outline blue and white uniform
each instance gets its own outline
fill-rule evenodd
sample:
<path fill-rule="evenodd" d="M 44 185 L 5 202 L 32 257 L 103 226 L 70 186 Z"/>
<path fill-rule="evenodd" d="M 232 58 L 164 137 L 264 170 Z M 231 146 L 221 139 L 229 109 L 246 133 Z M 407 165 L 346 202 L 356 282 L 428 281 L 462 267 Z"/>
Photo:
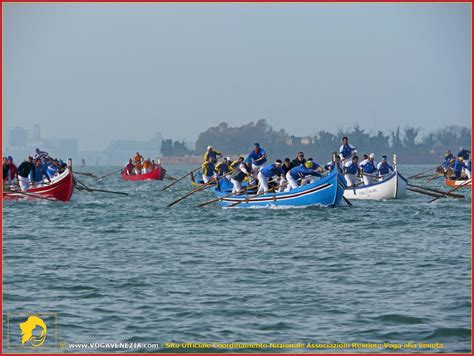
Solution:
<path fill-rule="evenodd" d="M 341 160 L 345 165 L 348 161 L 351 162 L 351 159 L 354 154 L 357 153 L 356 147 L 350 144 L 345 144 L 347 145 L 341 145 L 339 151 Z"/>
<path fill-rule="evenodd" d="M 458 159 L 457 159 L 454 164 L 453 170 L 456 178 L 457 179 L 461 177 L 461 174 L 464 168 L 464 162 Z"/>
<path fill-rule="evenodd" d="M 292 189 L 298 188 L 298 181 L 301 177 L 302 178 L 304 179 L 307 175 L 316 176 L 321 176 L 320 174 L 312 169 L 307 169 L 304 165 L 300 165 L 300 166 L 292 168 L 286 175 L 286 180 L 288 181 L 289 185 L 286 190 L 287 191 L 291 190 Z"/>
<path fill-rule="evenodd" d="M 334 169 L 335 165 L 333 161 L 331 161 L 327 163 L 324 167 L 324 169 L 328 171 L 332 171 Z M 342 166 L 340 160 L 338 163 L 339 169 L 342 169 Z"/>
<path fill-rule="evenodd" d="M 321 177 L 320 173 L 318 176 L 312 175 L 303 179 L 301 183 L 301 186 L 308 184 L 310 184 L 316 181 L 317 177 Z M 311 162 L 313 171 L 314 170 L 317 170 L 320 166 L 320 165 L 312 160 L 308 160 L 308 162 Z"/>
<path fill-rule="evenodd" d="M 375 162 L 373 159 L 369 159 L 362 165 L 360 165 L 364 174 L 363 173 L 363 177 L 364 185 L 369 185 L 373 183 L 373 176 L 377 169 L 376 166 Z"/>
<path fill-rule="evenodd" d="M 383 178 L 385 176 L 390 174 L 390 171 L 394 171 L 393 167 L 389 165 L 386 161 L 381 161 L 377 166 L 377 168 L 378 176 Z"/>
<path fill-rule="evenodd" d="M 40 185 L 43 181 L 43 177 L 47 177 L 49 181 L 49 177 L 46 171 L 43 166 L 36 167 L 36 165 L 32 171 L 31 171 L 30 175 L 30 179 L 33 183 L 35 185 Z"/>
<path fill-rule="evenodd" d="M 471 179 L 471 160 L 467 160 L 464 165 L 463 172 L 467 175 L 468 179 Z"/>
<path fill-rule="evenodd" d="M 252 150 L 247 157 L 247 160 L 250 159 L 252 163 L 252 166 L 253 170 L 258 172 L 262 168 L 264 163 L 268 161 L 267 160 L 266 157 L 262 158 L 265 154 L 266 156 L 266 152 L 263 148 L 259 148 L 259 152 L 255 152 L 255 150 Z"/>
<path fill-rule="evenodd" d="M 345 172 L 344 176 L 348 187 L 352 186 L 356 183 L 358 170 L 359 168 L 357 163 L 351 161 L 344 163 L 344 168 Z"/>
<path fill-rule="evenodd" d="M 52 178 L 58 173 L 59 167 L 53 164 L 50 164 L 47 168 L 47 172 L 49 177 Z"/>
<path fill-rule="evenodd" d="M 274 163 L 275 164 L 268 165 L 262 168 L 257 175 L 259 183 L 259 187 L 257 193 L 258 194 L 262 192 L 268 192 L 268 180 L 274 176 L 280 176 L 284 174 L 283 170 L 280 165 L 278 165 Z"/>

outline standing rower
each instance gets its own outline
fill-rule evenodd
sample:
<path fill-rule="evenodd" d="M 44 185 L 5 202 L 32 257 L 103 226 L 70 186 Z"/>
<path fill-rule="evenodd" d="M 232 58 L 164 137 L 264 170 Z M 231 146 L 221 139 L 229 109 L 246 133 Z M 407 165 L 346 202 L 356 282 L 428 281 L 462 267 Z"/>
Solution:
<path fill-rule="evenodd" d="M 208 160 L 211 159 L 215 159 L 217 163 L 217 158 L 218 156 L 222 156 L 222 153 L 219 151 L 214 149 L 212 146 L 208 146 L 206 151 L 204 155 L 204 162 L 210 161 Z"/>
<path fill-rule="evenodd" d="M 252 168 L 254 172 L 259 172 L 263 165 L 267 160 L 267 155 L 266 151 L 262 148 L 261 148 L 259 143 L 255 143 L 254 145 L 254 149 L 250 152 L 246 160 L 250 159 L 252 164 Z"/>
<path fill-rule="evenodd" d="M 30 173 L 30 177 L 33 185 L 35 186 L 39 186 L 43 184 L 43 177 L 47 177 L 46 178 L 50 183 L 51 181 L 46 171 L 42 164 L 42 161 L 39 159 L 37 159 L 34 164 L 34 167 Z"/>
<path fill-rule="evenodd" d="M 349 144 L 348 138 L 343 136 L 342 140 L 342 144 L 340 147 L 339 152 L 342 163 L 344 165 L 347 163 L 351 163 L 351 160 L 352 156 L 356 154 L 357 152 L 356 148 L 353 145 Z"/>

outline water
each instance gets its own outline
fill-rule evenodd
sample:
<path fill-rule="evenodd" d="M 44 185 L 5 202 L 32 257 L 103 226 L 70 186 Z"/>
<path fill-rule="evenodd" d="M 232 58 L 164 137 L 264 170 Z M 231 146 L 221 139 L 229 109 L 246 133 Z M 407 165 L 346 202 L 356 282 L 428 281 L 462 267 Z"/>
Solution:
<path fill-rule="evenodd" d="M 471 340 L 471 235 L 471 200 L 442 199 L 428 205 L 430 197 L 411 192 L 403 199 L 377 202 L 353 201 L 354 208 L 256 209 L 223 210 L 215 204 L 201 209 L 194 206 L 213 197 L 210 192 L 199 192 L 172 208 L 164 208 L 167 204 L 191 189 L 187 178 L 165 193 L 160 189 L 170 181 L 124 182 L 117 174 L 99 182 L 84 176 L 77 177 L 91 187 L 130 192 L 129 196 L 75 191 L 71 203 L 39 202 L 4 202 L 3 271 L 4 315 L 14 313 L 57 313 L 57 343 L 122 342 L 157 343 L 157 350 L 139 346 L 135 351 L 171 352 L 191 350 L 169 348 L 171 342 L 266 343 L 405 343 L 410 342 L 442 343 L 442 347 L 401 349 L 406 352 L 469 352 Z M 304 348 L 236 350 L 249 352 L 368 352 L 367 348 L 311 349 Z M 195 167 L 185 166 L 168 166 L 168 174 L 178 177 Z M 407 176 L 428 168 L 424 166 L 401 166 L 399 170 Z M 88 167 L 87 171 L 100 175 L 113 171 L 116 167 Z M 192 351 L 230 351 L 216 346 Z M 134 351 L 125 349 L 101 349 L 95 346 L 95 351 Z M 432 182 L 433 187 L 444 188 L 440 178 Z M 388 345 L 370 352 L 391 352 Z M 12 334 L 18 329 L 12 318 Z"/>

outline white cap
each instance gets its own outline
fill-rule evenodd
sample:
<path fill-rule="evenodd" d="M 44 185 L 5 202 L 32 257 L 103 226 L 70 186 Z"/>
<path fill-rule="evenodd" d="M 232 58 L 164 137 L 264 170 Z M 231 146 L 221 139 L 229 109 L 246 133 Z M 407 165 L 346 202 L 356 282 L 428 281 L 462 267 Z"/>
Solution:
<path fill-rule="evenodd" d="M 375 158 L 375 154 L 374 153 L 370 153 L 369 158 Z"/>
<path fill-rule="evenodd" d="M 230 158 L 229 157 L 225 157 L 224 160 L 229 161 L 230 161 Z"/>
<path fill-rule="evenodd" d="M 208 146 L 207 149 L 208 150 L 212 149 L 212 146 Z"/>

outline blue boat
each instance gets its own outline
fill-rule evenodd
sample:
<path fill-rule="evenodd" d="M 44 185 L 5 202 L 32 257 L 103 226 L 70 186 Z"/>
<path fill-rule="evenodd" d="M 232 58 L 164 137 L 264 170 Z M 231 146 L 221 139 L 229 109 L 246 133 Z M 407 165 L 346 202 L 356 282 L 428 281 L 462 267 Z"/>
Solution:
<path fill-rule="evenodd" d="M 289 207 L 323 206 L 328 207 L 340 206 L 346 186 L 345 180 L 342 174 L 337 170 L 333 170 L 330 174 L 310 184 L 299 187 L 288 192 L 267 193 L 259 195 L 255 194 L 248 194 L 234 195 L 227 197 L 229 194 L 229 189 L 219 189 L 218 187 L 212 188 L 217 198 L 223 198 L 219 201 L 222 208 L 250 208 Z"/>

